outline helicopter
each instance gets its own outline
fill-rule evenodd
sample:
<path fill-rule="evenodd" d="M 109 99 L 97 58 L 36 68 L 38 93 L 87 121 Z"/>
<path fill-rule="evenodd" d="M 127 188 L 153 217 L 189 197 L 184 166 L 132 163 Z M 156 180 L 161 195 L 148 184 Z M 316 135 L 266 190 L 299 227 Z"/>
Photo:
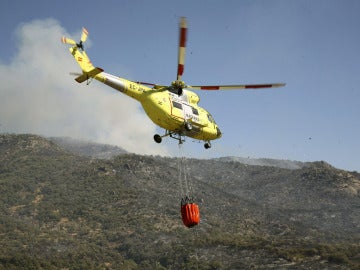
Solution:
<path fill-rule="evenodd" d="M 178 62 L 176 80 L 169 85 L 162 85 L 145 82 L 127 80 L 107 73 L 101 68 L 93 66 L 84 48 L 84 44 L 88 36 L 88 31 L 83 27 L 81 38 L 78 43 L 73 40 L 62 36 L 61 41 L 72 46 L 69 50 L 72 55 L 81 68 L 82 73 L 71 73 L 77 76 L 75 80 L 79 83 L 87 82 L 88 85 L 94 79 L 103 83 L 140 102 L 145 112 L 154 123 L 166 131 L 163 135 L 155 134 L 153 138 L 156 143 L 161 143 L 163 138 L 168 136 L 179 141 L 180 145 L 184 140 L 186 136 L 204 142 L 205 149 L 211 148 L 211 141 L 219 138 L 223 135 L 219 127 L 210 113 L 206 110 L 198 105 L 200 99 L 198 95 L 189 89 L 200 90 L 219 90 L 272 88 L 285 86 L 285 83 L 257 84 L 229 85 L 187 85 L 182 79 L 184 70 L 187 34 L 188 29 L 187 25 L 187 21 L 185 17 L 180 17 L 179 33 Z"/>

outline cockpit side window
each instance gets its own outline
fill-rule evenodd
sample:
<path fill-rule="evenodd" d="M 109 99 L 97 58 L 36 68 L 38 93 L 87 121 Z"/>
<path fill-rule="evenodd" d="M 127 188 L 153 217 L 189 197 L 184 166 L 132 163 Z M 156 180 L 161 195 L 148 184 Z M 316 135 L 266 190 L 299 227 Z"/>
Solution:
<path fill-rule="evenodd" d="M 172 101 L 173 105 L 173 107 L 177 108 L 181 110 L 182 110 L 182 104 L 178 103 L 179 102 Z"/>
<path fill-rule="evenodd" d="M 206 115 L 208 116 L 208 120 L 212 123 L 216 123 L 215 122 L 213 118 L 210 114 Z"/>

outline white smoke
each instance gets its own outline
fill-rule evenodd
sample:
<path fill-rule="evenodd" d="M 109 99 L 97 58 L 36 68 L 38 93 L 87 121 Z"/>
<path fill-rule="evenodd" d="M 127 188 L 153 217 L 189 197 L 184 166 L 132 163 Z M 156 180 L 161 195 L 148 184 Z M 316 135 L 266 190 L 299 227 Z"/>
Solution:
<path fill-rule="evenodd" d="M 20 26 L 17 31 L 17 52 L 9 64 L 0 64 L 0 132 L 31 133 L 47 136 L 67 136 L 75 138 L 81 138 L 109 144 L 118 145 L 131 152 L 142 154 L 157 154 L 164 155 L 168 152 L 164 145 L 155 144 L 151 137 L 155 132 L 155 126 L 142 110 L 139 103 L 95 81 L 90 85 L 76 83 L 73 77 L 69 76 L 69 72 L 80 70 L 70 54 L 67 47 L 59 42 L 62 35 L 68 35 L 58 22 L 52 19 L 33 21 Z"/>

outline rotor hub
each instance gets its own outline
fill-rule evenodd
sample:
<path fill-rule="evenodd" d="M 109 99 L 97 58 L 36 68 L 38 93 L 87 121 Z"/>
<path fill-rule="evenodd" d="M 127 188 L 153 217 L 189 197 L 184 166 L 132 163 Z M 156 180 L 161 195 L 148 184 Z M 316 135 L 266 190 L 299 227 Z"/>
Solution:
<path fill-rule="evenodd" d="M 176 89 L 180 89 L 181 87 L 181 89 L 186 87 L 186 85 L 183 81 L 177 80 L 175 82 L 174 80 L 171 84 L 172 87 Z"/>
<path fill-rule="evenodd" d="M 83 51 L 84 51 L 83 43 L 84 42 L 80 40 L 80 42 L 76 44 L 77 47 Z"/>
<path fill-rule="evenodd" d="M 171 82 L 171 87 L 173 90 L 174 91 L 180 96 L 181 96 L 183 92 L 183 88 L 186 88 L 186 84 L 182 81 L 178 80 Z"/>

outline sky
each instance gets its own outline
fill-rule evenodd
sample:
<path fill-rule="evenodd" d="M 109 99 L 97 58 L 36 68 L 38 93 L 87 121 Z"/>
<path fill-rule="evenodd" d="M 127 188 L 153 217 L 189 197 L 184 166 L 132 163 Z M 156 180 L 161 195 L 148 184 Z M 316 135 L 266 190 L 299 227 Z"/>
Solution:
<path fill-rule="evenodd" d="M 176 79 L 179 19 L 183 16 L 187 17 L 189 30 L 183 80 L 190 85 L 272 83 L 283 82 L 287 85 L 282 88 L 251 91 L 200 91 L 200 105 L 212 113 L 223 134 L 221 139 L 213 141 L 211 150 L 204 150 L 203 144 L 188 138 L 180 151 L 191 157 L 204 158 L 231 156 L 295 160 L 304 162 L 323 160 L 340 169 L 360 172 L 360 75 L 360 15 L 360 0 L 303 0 L 299 1 L 279 0 L 190 1 L 153 0 L 83 1 L 35 1 L 3 0 L 0 11 L 0 132 L 13 133 L 32 133 L 48 136 L 68 136 L 121 146 L 131 152 L 150 155 L 177 156 L 179 152 L 176 140 L 164 139 L 160 145 L 153 142 L 153 134 L 164 132 L 149 120 L 139 103 L 96 81 L 88 85 L 76 83 L 68 72 L 78 72 L 79 68 L 60 39 L 63 35 L 79 40 L 83 26 L 90 32 L 85 47 L 94 65 L 102 68 L 108 73 L 131 80 L 167 84 Z"/>

